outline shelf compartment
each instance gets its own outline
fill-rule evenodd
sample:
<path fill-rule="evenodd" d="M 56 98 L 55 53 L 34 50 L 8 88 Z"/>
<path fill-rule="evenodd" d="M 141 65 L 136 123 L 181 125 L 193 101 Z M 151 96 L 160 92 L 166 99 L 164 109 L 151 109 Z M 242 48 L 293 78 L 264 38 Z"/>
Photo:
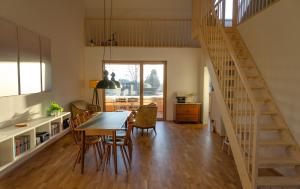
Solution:
<path fill-rule="evenodd" d="M 48 139 L 49 141 L 51 130 L 51 128 L 49 123 L 48 123 L 46 124 L 45 124 L 36 128 L 36 144 L 35 142 L 36 146 L 37 146 L 47 141 Z"/>
<path fill-rule="evenodd" d="M 15 158 L 16 158 L 35 148 L 35 129 L 33 129 L 21 134 L 14 137 L 14 154 Z"/>
<path fill-rule="evenodd" d="M 14 158 L 13 153 L 14 155 L 13 148 L 13 139 L 12 138 L 5 140 L 0 143 L 0 168 L 8 164 L 14 160 Z"/>

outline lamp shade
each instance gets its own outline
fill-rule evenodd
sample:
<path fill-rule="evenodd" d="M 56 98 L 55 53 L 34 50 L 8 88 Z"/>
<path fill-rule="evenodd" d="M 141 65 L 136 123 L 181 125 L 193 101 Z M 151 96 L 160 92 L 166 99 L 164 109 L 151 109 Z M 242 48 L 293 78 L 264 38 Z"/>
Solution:
<path fill-rule="evenodd" d="M 120 88 L 121 86 L 120 82 L 115 80 L 115 74 L 116 73 L 112 72 L 111 77 L 111 81 L 114 82 L 117 88 Z"/>
<path fill-rule="evenodd" d="M 96 88 L 103 89 L 116 89 L 116 86 L 114 82 L 108 79 L 108 76 L 109 74 L 107 70 L 105 70 L 104 73 L 103 79 L 98 82 L 96 86 Z"/>
<path fill-rule="evenodd" d="M 90 80 L 89 83 L 89 88 L 96 88 L 97 84 L 98 84 L 99 80 Z"/>

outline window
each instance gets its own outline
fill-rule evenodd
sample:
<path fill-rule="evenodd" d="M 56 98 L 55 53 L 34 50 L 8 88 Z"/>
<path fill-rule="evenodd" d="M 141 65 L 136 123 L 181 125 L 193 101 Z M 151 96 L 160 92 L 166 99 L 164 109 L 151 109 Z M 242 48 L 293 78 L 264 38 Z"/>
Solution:
<path fill-rule="evenodd" d="M 0 96 L 5 96 L 18 95 L 19 91 L 18 86 L 18 52 L 17 31 L 17 26 L 12 23 L 0 19 Z"/>
<path fill-rule="evenodd" d="M 37 93 L 43 91 L 49 91 L 52 85 L 51 68 L 51 44 L 49 38 L 42 37 L 35 33 L 6 20 L 0 18 L 0 96 L 9 96 L 13 95 Z"/>

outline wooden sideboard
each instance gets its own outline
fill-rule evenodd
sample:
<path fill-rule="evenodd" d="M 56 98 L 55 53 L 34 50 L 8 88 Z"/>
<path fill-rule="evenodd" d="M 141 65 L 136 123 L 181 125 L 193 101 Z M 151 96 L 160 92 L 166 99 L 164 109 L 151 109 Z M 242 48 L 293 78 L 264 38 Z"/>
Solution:
<path fill-rule="evenodd" d="M 175 103 L 174 112 L 174 118 L 176 123 L 191 122 L 196 123 L 200 123 L 201 121 L 201 104 L 199 103 Z"/>

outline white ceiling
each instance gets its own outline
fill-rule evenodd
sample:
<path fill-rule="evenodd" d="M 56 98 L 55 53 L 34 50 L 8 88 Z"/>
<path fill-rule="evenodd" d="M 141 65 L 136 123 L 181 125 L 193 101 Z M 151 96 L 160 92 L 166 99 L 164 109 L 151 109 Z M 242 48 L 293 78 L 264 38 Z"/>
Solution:
<path fill-rule="evenodd" d="M 191 18 L 192 0 L 113 0 L 113 17 L 130 18 Z M 103 0 L 84 0 L 86 9 L 86 17 L 103 17 Z M 109 8 L 110 2 L 112 0 L 106 0 L 107 4 L 107 8 Z"/>

